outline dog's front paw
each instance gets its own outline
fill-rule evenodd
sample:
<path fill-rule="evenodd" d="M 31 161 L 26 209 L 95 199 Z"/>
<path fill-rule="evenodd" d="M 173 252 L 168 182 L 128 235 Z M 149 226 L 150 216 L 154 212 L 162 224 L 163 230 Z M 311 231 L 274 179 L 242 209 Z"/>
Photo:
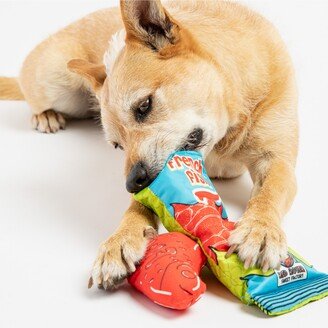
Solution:
<path fill-rule="evenodd" d="M 89 289 L 93 284 L 97 284 L 99 288 L 110 289 L 115 289 L 122 283 L 129 274 L 135 271 L 136 265 L 144 256 L 147 246 L 148 240 L 154 238 L 157 234 L 155 229 L 149 225 L 143 232 L 136 233 L 128 230 L 122 230 L 111 237 L 100 246 L 98 255 L 93 267 L 91 277 L 89 281 Z"/>
<path fill-rule="evenodd" d="M 244 263 L 244 267 L 248 268 L 256 265 L 260 267 L 264 270 L 279 268 L 280 262 L 287 257 L 287 247 L 285 235 L 280 226 L 269 219 L 265 220 L 258 220 L 247 217 L 242 219 L 237 225 L 236 229 L 231 234 L 229 240 L 230 249 L 227 254 L 228 257 L 233 252 L 237 252 L 240 258 Z"/>

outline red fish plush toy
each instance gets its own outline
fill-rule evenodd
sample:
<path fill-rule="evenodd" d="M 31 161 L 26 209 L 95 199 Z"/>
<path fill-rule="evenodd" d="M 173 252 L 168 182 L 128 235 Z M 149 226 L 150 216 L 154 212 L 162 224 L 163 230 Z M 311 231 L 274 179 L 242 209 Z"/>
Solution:
<path fill-rule="evenodd" d="M 183 234 L 176 232 L 162 234 L 158 236 L 150 242 L 145 256 L 139 267 L 129 279 L 130 284 L 140 291 L 156 303 L 165 307 L 181 310 L 186 309 L 197 301 L 206 290 L 206 286 L 199 277 L 200 270 L 206 264 L 206 258 L 197 243 Z"/>

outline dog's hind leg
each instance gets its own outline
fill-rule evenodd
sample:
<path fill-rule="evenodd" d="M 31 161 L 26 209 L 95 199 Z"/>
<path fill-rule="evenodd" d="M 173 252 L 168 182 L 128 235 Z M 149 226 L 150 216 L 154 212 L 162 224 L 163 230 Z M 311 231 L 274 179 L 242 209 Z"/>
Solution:
<path fill-rule="evenodd" d="M 67 69 L 67 63 L 73 58 L 89 58 L 82 47 L 77 41 L 63 40 L 55 38 L 47 40 L 32 51 L 25 61 L 19 78 L 20 86 L 26 100 L 29 104 L 32 110 L 32 127 L 40 132 L 49 133 L 53 133 L 65 128 L 65 120 L 71 118 L 87 118 L 92 116 L 98 108 L 96 104 L 95 97 L 83 79 L 78 75 L 71 72 Z"/>

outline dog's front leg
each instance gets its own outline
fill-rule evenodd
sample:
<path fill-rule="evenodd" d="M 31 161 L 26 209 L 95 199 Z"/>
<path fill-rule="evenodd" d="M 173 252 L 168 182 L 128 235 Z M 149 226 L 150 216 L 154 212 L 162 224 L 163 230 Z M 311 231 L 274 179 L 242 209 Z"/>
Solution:
<path fill-rule="evenodd" d="M 296 182 L 294 172 L 294 167 L 285 160 L 277 159 L 263 159 L 252 164 L 249 168 L 254 183 L 254 187 L 251 199 L 244 214 L 231 235 L 229 241 L 231 247 L 228 256 L 235 250 L 243 262 L 246 268 L 250 267 L 256 264 L 263 268 L 264 272 L 271 268 L 275 268 L 279 267 L 281 259 L 287 256 L 287 247 L 285 235 L 281 227 L 281 220 L 290 207 L 296 192 Z"/>
<path fill-rule="evenodd" d="M 89 289 L 94 284 L 106 289 L 113 289 L 120 285 L 129 274 L 135 271 L 135 266 L 142 258 L 146 250 L 148 240 L 155 237 L 157 233 L 155 229 L 157 228 L 152 212 L 144 206 L 133 200 L 130 206 L 126 212 L 120 225 L 116 233 L 106 240 L 100 247 L 98 255 L 93 267 L 92 274 L 89 283 Z"/>

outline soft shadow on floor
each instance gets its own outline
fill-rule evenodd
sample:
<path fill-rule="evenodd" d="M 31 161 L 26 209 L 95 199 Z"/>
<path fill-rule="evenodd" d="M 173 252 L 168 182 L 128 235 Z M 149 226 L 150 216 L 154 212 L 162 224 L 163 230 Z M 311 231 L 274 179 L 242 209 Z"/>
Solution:
<path fill-rule="evenodd" d="M 273 320 L 275 318 L 279 318 L 275 316 L 270 316 L 261 311 L 257 306 L 253 305 L 248 306 L 248 305 L 241 304 L 240 306 L 240 310 L 245 313 L 252 316 L 260 319 L 264 319 L 269 320 L 269 319 Z"/>
<path fill-rule="evenodd" d="M 187 315 L 189 311 L 188 309 L 180 311 L 181 310 L 174 310 L 160 306 L 156 304 L 140 292 L 128 284 L 126 281 L 119 289 L 113 291 L 97 290 L 95 287 L 94 290 L 89 290 L 85 291 L 85 296 L 90 300 L 94 299 L 98 299 L 115 297 L 117 293 L 120 294 L 124 294 L 128 295 L 128 297 L 132 298 L 136 305 L 141 307 L 145 310 L 162 318 L 169 319 L 175 319 L 182 316 Z"/>
<path fill-rule="evenodd" d="M 149 299 L 147 297 L 130 286 L 126 285 L 122 288 L 122 292 L 127 293 L 141 306 L 148 311 L 166 319 L 175 319 L 179 317 L 182 317 L 188 314 L 188 309 L 184 310 L 174 310 L 160 306 L 156 304 Z"/>
<path fill-rule="evenodd" d="M 215 295 L 215 296 L 219 298 L 224 299 L 228 302 L 232 302 L 233 303 L 238 304 L 238 300 L 235 296 L 231 294 L 227 288 L 218 281 L 218 280 L 210 270 L 206 267 L 203 268 L 201 276 L 202 280 L 206 283 L 207 288 L 206 293 L 210 293 Z"/>
<path fill-rule="evenodd" d="M 121 293 L 129 295 L 136 303 L 136 306 L 139 306 L 148 311 L 162 318 L 169 319 L 169 320 L 179 318 L 189 314 L 192 308 L 181 311 L 169 309 L 158 305 L 153 302 L 144 295 L 125 282 L 125 284 L 115 291 L 108 291 L 93 289 L 95 290 L 86 290 L 85 295 L 89 300 L 115 297 L 117 293 Z M 207 284 L 207 289 L 203 297 L 206 297 L 207 294 L 212 294 L 220 300 L 220 304 L 222 305 L 222 298 L 225 302 L 232 303 L 236 307 L 237 311 L 241 311 L 251 316 L 261 319 L 274 318 L 265 314 L 255 305 L 250 306 L 243 304 L 240 300 L 230 293 L 230 291 L 223 285 L 216 278 L 206 266 L 202 271 L 202 280 Z"/>
<path fill-rule="evenodd" d="M 202 280 L 206 283 L 207 287 L 206 293 L 212 293 L 217 297 L 223 299 L 228 302 L 234 303 L 240 310 L 246 313 L 255 317 L 262 318 L 268 318 L 269 316 L 262 312 L 258 307 L 254 305 L 249 306 L 243 303 L 236 297 L 222 284 L 218 280 L 210 270 L 206 266 L 202 271 Z"/>

